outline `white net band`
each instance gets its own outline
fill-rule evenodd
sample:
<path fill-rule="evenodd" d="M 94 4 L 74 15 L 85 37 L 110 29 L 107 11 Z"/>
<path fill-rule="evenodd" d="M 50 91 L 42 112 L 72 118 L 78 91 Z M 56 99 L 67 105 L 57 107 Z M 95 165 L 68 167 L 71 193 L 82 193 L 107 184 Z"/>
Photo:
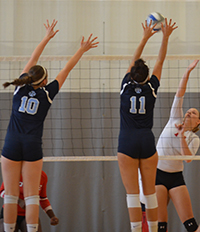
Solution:
<path fill-rule="evenodd" d="M 45 157 L 43 158 L 44 162 L 52 162 L 56 161 L 58 162 L 65 161 L 69 162 L 70 161 L 117 161 L 117 156 L 68 156 L 64 157 Z M 200 160 L 200 156 L 192 156 L 194 157 L 188 156 L 160 156 L 159 159 L 162 160 Z"/>
<path fill-rule="evenodd" d="M 132 55 L 101 55 L 97 56 L 93 55 L 85 55 L 80 59 L 83 60 L 88 60 L 92 61 L 96 60 L 108 60 L 112 61 L 117 60 L 132 60 Z M 186 55 L 182 56 L 178 55 L 168 55 L 170 56 L 166 56 L 166 60 L 191 60 L 200 59 L 200 55 Z M 63 61 L 68 60 L 73 56 L 68 56 L 41 56 L 39 60 L 40 61 Z M 6 56 L 1 57 L 0 55 L 0 62 L 7 61 L 28 61 L 30 58 L 30 56 L 10 56 L 12 57 Z M 153 60 L 157 59 L 157 55 L 145 55 L 141 57 L 145 60 Z"/>

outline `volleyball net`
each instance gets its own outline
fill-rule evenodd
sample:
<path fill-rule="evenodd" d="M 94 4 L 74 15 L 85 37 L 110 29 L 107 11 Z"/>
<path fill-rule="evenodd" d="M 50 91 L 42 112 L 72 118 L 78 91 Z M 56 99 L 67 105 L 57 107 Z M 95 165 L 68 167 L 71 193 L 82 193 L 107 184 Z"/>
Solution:
<path fill-rule="evenodd" d="M 116 161 L 120 120 L 119 108 L 120 106 L 120 91 L 121 81 L 125 74 L 133 56 L 83 56 L 79 62 L 71 72 L 59 93 L 54 100 L 44 124 L 43 143 L 44 161 L 48 162 L 55 161 Z M 154 115 L 154 122 L 153 131 L 157 142 L 158 138 L 168 119 L 172 102 L 180 80 L 189 64 L 195 59 L 199 59 L 199 56 L 168 56 L 164 64 L 160 86 L 157 97 Z M 30 57 L 0 57 L 0 149 L 2 149 L 11 111 L 14 87 L 10 87 L 3 89 L 2 84 L 6 81 L 10 81 L 18 77 L 29 58 Z M 183 109 L 185 113 L 188 108 L 193 107 L 199 109 L 199 105 L 200 95 L 199 91 L 200 87 L 199 79 L 200 75 L 200 64 L 191 72 L 184 100 Z M 47 68 L 49 81 L 53 80 L 64 66 L 71 56 L 64 57 L 60 56 L 52 56 L 48 57 L 42 56 L 38 63 Z M 142 56 L 149 66 L 151 74 L 155 63 L 157 56 Z M 160 159 L 173 159 L 177 160 L 184 159 L 192 159 L 189 157 L 183 157 L 163 157 Z M 198 160 L 200 157 L 198 152 L 196 157 L 192 158 Z"/>

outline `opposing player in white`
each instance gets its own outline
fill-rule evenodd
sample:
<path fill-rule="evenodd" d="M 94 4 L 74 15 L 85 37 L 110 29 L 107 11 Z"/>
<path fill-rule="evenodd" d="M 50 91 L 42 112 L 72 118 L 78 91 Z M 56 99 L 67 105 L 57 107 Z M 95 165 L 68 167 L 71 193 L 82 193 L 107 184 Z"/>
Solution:
<path fill-rule="evenodd" d="M 199 137 L 195 133 L 198 129 L 200 122 L 200 114 L 198 110 L 194 108 L 189 108 L 184 117 L 182 108 L 184 95 L 186 91 L 187 84 L 189 77 L 191 71 L 196 67 L 198 60 L 194 60 L 188 67 L 181 80 L 172 105 L 169 120 L 162 132 L 157 143 L 157 151 L 159 156 L 171 155 L 173 156 L 177 155 L 182 156 L 194 156 L 199 148 Z M 194 218 L 189 194 L 182 174 L 183 168 L 183 161 L 177 160 L 159 160 L 158 163 L 156 181 L 156 191 L 158 203 L 158 232 L 167 232 L 167 222 L 168 218 L 167 211 L 168 199 L 171 199 L 183 224 L 188 232 L 193 232 L 197 230 L 198 226 Z"/>

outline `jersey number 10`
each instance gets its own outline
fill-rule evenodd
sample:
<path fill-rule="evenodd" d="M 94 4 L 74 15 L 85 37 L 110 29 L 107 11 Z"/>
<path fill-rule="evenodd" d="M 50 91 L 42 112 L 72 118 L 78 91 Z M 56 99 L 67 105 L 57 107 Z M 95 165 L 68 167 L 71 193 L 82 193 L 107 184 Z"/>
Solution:
<path fill-rule="evenodd" d="M 29 98 L 29 100 L 27 96 L 23 96 L 21 99 L 21 104 L 19 108 L 19 112 L 21 112 L 25 113 L 25 112 L 32 115 L 36 114 L 38 109 L 39 103 L 38 99 L 34 98 Z"/>

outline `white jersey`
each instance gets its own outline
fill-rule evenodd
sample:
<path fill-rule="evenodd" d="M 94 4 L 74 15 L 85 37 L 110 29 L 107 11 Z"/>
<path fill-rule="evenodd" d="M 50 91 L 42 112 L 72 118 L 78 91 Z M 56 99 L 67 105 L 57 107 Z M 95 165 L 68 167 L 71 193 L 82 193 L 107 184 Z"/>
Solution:
<path fill-rule="evenodd" d="M 157 145 L 157 151 L 159 156 L 166 156 L 164 155 L 173 156 L 181 156 L 180 140 L 177 136 L 177 129 L 174 124 L 179 124 L 183 122 L 183 109 L 182 111 L 183 97 L 179 98 L 175 96 L 171 109 L 169 121 L 168 121 L 159 138 Z M 168 172 L 176 172 L 183 171 L 183 161 L 179 160 L 159 160 L 158 163 L 158 169 Z M 186 138 L 186 141 L 191 152 L 193 156 L 195 155 L 199 147 L 199 138 L 196 134 L 191 131 L 186 131 L 184 134 Z"/>

